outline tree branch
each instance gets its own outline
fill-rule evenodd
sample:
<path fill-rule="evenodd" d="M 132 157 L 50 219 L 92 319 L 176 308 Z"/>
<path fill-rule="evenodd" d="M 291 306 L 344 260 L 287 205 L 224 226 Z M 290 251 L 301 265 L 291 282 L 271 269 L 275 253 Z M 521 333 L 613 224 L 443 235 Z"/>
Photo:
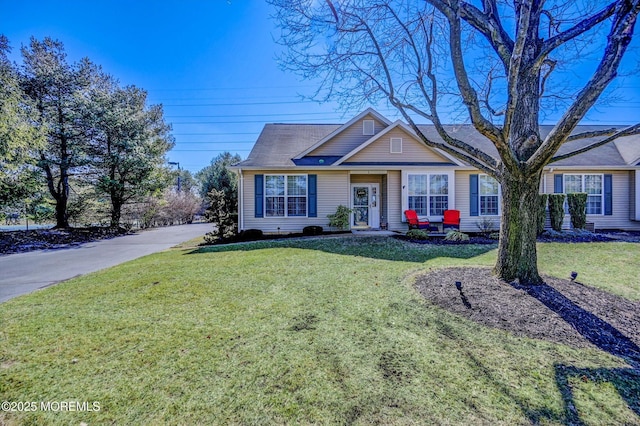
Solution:
<path fill-rule="evenodd" d="M 526 166 L 534 169 L 539 168 L 548 163 L 586 113 L 595 103 L 599 97 L 616 75 L 618 67 L 632 38 L 634 28 L 640 8 L 640 0 L 636 0 L 632 2 L 622 1 L 618 3 L 603 56 L 598 67 L 587 84 L 577 96 L 575 101 L 569 108 L 547 136 L 544 141 L 526 163 Z"/>
<path fill-rule="evenodd" d="M 615 128 L 610 128 L 610 129 L 594 131 L 590 131 L 572 135 L 567 138 L 564 142 L 568 142 L 577 140 L 590 138 L 604 136 L 609 136 L 616 133 L 617 129 Z"/>
<path fill-rule="evenodd" d="M 518 84 L 520 73 L 520 69 L 522 61 L 523 52 L 528 40 L 531 11 L 530 5 L 523 1 L 518 9 L 517 37 L 510 59 L 507 74 L 508 83 L 507 88 L 507 102 L 503 130 L 504 136 L 509 134 L 512 121 L 519 97 L 518 88 Z"/>
<path fill-rule="evenodd" d="M 469 3 L 464 3 L 460 4 L 461 17 L 468 23 L 482 33 L 492 46 L 502 61 L 506 71 L 508 67 L 514 46 L 514 43 L 504 29 L 500 20 L 497 10 L 497 5 L 495 0 L 483 0 L 484 13 Z"/>
<path fill-rule="evenodd" d="M 640 134 L 640 124 L 636 124 L 616 133 L 609 137 L 584 147 L 565 154 L 559 155 L 552 158 L 548 163 L 552 163 L 584 153 L 609 143 L 621 137 L 629 136 L 637 134 Z M 574 140 L 602 135 L 605 132 L 611 132 L 611 130 L 615 131 L 617 129 L 608 129 L 607 131 L 595 132 L 587 132 L 567 138 L 567 141 Z"/>
<path fill-rule="evenodd" d="M 472 122 L 475 128 L 482 134 L 497 145 L 504 143 L 501 131 L 484 117 L 481 112 L 477 94 L 471 85 L 466 70 L 462 50 L 461 31 L 462 33 L 460 19 L 455 11 L 447 14 L 449 23 L 450 35 L 451 55 L 454 71 L 463 101 L 468 110 Z"/>
<path fill-rule="evenodd" d="M 543 43 L 539 56 L 540 61 L 544 60 L 553 50 L 571 40 L 588 31 L 614 14 L 617 2 L 612 2 L 601 11 L 587 19 L 583 20 L 573 27 L 549 39 Z"/>

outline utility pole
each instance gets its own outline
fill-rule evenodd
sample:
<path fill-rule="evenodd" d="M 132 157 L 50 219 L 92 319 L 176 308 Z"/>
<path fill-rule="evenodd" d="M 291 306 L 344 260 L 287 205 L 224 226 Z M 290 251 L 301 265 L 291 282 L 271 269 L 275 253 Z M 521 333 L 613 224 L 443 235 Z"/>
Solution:
<path fill-rule="evenodd" d="M 178 172 L 177 183 L 177 191 L 180 192 L 181 190 L 181 186 L 180 163 L 178 162 L 168 162 L 169 165 L 176 165 L 177 167 Z"/>

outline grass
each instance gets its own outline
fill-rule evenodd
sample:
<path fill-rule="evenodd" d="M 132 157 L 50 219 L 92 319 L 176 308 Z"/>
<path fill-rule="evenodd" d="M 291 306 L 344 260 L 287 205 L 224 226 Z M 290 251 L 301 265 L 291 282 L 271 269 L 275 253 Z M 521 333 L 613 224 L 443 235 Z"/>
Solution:
<path fill-rule="evenodd" d="M 517 337 L 503 331 L 486 328 L 426 304 L 412 288 L 412 276 L 431 268 L 459 265 L 491 265 L 495 259 L 494 246 L 422 246 L 391 239 L 342 237 L 249 243 L 195 250 L 173 250 L 150 256 L 68 282 L 0 305 L 0 401 L 98 401 L 100 412 L 0 412 L 0 424 L 166 424 L 564 424 L 640 424 L 640 378 L 621 361 L 596 349 L 578 350 L 561 345 Z M 572 270 L 579 270 L 582 283 L 598 285 L 636 301 L 640 298 L 637 286 L 640 246 L 621 243 L 566 245 L 540 244 L 541 271 L 565 277 Z M 615 262 L 623 252 L 627 263 L 602 276 L 591 264 Z"/>

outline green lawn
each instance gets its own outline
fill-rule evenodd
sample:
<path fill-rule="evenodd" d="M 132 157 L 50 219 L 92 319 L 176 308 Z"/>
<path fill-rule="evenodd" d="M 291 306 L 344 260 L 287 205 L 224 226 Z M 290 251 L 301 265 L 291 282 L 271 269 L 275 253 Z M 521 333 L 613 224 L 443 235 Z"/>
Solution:
<path fill-rule="evenodd" d="M 276 424 L 569 424 L 640 424 L 640 374 L 630 371 L 622 361 L 597 349 L 579 350 L 553 343 L 521 338 L 473 323 L 425 303 L 411 286 L 414 275 L 430 268 L 461 265 L 491 265 L 495 258 L 494 246 L 419 246 L 392 239 L 344 237 L 251 243 L 195 250 L 185 249 L 167 251 L 77 279 L 0 305 L 0 401 L 60 401 L 99 402 L 99 412 L 0 412 L 0 424 Z M 541 271 L 566 278 L 571 270 L 579 270 L 581 282 L 600 287 L 633 300 L 640 300 L 640 244 L 597 243 L 593 244 L 540 244 Z"/>

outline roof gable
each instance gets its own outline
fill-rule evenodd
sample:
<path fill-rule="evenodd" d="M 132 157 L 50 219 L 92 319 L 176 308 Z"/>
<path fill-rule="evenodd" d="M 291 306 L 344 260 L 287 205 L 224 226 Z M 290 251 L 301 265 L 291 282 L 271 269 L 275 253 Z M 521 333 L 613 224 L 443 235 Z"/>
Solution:
<path fill-rule="evenodd" d="M 450 165 L 463 165 L 460 161 L 449 155 L 435 148 L 428 147 L 420 141 L 414 131 L 403 122 L 399 120 L 348 153 L 335 163 L 335 165 L 357 163 L 365 163 L 369 164 L 377 162 L 382 162 L 386 164 L 396 163 L 401 164 L 418 161 L 422 163 Z M 402 138 L 402 152 L 395 154 L 390 153 L 390 146 L 391 138 Z"/>
<path fill-rule="evenodd" d="M 378 133 L 391 124 L 389 120 L 371 108 L 364 111 L 307 149 L 298 154 L 294 159 L 300 159 L 306 156 L 342 156 L 349 152 L 373 136 L 367 135 L 363 133 L 363 120 L 374 120 L 374 135 Z"/>

